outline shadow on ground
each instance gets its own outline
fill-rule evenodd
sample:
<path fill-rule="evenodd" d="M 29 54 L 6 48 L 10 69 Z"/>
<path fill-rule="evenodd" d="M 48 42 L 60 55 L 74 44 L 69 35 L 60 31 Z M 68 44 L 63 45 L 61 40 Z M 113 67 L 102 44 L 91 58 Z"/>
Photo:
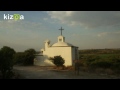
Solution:
<path fill-rule="evenodd" d="M 80 71 L 79 75 L 75 75 L 74 71 L 63 70 L 62 72 L 62 70 L 60 71 L 53 69 L 53 67 L 49 67 L 33 66 L 14 66 L 14 71 L 20 74 L 20 79 L 116 79 L 119 77 L 110 75 L 97 74 L 85 72 Z"/>

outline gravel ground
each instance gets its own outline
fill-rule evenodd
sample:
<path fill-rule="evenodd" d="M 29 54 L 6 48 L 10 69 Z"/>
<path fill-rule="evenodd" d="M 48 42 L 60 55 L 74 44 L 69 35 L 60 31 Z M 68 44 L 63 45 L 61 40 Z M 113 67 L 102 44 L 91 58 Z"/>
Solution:
<path fill-rule="evenodd" d="M 56 70 L 51 67 L 47 67 L 35 66 L 14 66 L 14 70 L 20 74 L 22 80 L 23 79 L 119 79 L 119 77 L 114 75 L 112 75 L 99 74 L 84 72 L 80 71 L 79 75 L 75 75 L 74 71 L 61 70 L 61 71 Z"/>

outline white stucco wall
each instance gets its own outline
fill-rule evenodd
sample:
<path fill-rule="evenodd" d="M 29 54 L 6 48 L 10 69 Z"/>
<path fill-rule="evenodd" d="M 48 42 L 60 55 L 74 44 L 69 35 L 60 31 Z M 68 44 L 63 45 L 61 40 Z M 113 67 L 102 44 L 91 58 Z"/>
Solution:
<path fill-rule="evenodd" d="M 79 49 L 77 49 L 78 57 L 78 61 L 79 59 Z"/>
<path fill-rule="evenodd" d="M 66 63 L 63 65 L 67 66 L 72 66 L 73 64 L 73 60 L 75 60 L 75 48 L 73 47 L 74 48 L 70 47 L 49 47 L 46 49 L 45 50 L 43 53 L 43 56 L 36 56 L 36 59 L 38 59 L 34 61 L 34 65 L 47 66 L 54 66 L 54 64 L 47 59 L 50 57 L 52 57 L 60 55 L 64 58 L 65 62 Z"/>
<path fill-rule="evenodd" d="M 48 57 L 52 57 L 60 55 L 64 58 L 65 62 L 65 64 L 63 65 L 67 66 L 71 66 L 72 64 L 72 60 L 71 51 L 71 47 L 49 47 L 51 48 L 47 48 L 43 53 L 44 55 L 48 55 Z"/>
<path fill-rule="evenodd" d="M 72 60 L 75 60 L 75 52 L 74 48 L 71 48 L 72 54 L 71 52 Z"/>
<path fill-rule="evenodd" d="M 53 66 L 53 63 L 48 60 L 46 56 L 36 56 L 36 58 L 34 60 L 34 65 L 43 66 Z"/>

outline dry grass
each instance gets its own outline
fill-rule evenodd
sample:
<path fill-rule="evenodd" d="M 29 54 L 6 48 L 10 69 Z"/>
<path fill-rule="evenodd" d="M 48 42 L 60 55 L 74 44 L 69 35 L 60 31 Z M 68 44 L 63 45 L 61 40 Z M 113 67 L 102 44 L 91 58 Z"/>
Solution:
<path fill-rule="evenodd" d="M 114 71 L 110 69 L 105 69 L 105 72 L 109 75 L 113 75 L 114 73 Z"/>
<path fill-rule="evenodd" d="M 80 67 L 80 70 L 83 71 L 88 72 L 89 71 L 88 67 Z"/>
<path fill-rule="evenodd" d="M 109 68 L 106 69 L 102 68 L 96 68 L 95 71 L 95 73 L 104 74 L 111 75 L 115 74 L 113 70 Z"/>
<path fill-rule="evenodd" d="M 53 69 L 62 70 L 65 68 L 62 66 L 56 67 L 58 66 L 54 66 Z"/>
<path fill-rule="evenodd" d="M 53 69 L 62 70 L 74 70 L 74 67 L 72 66 L 59 66 L 61 67 L 54 66 Z"/>
<path fill-rule="evenodd" d="M 104 74 L 111 75 L 115 74 L 113 70 L 108 68 L 109 69 L 99 68 L 92 68 L 92 69 L 88 67 L 80 67 L 80 71 L 89 72 L 91 72 L 99 74 Z M 67 66 L 62 66 L 60 67 L 54 66 L 53 69 L 61 70 L 65 70 L 74 71 L 74 69 L 75 71 L 74 66 L 69 66 L 65 67 Z"/>
<path fill-rule="evenodd" d="M 74 67 L 72 66 L 68 66 L 64 68 L 67 70 L 74 70 Z"/>
<path fill-rule="evenodd" d="M 96 68 L 95 71 L 95 73 L 105 73 L 105 69 L 101 68 Z"/>

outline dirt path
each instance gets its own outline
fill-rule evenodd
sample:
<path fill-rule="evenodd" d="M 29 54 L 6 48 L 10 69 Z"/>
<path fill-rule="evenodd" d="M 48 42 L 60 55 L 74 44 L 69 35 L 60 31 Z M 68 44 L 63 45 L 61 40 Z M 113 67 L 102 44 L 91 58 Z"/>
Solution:
<path fill-rule="evenodd" d="M 81 70 L 79 75 L 75 75 L 73 71 L 57 71 L 49 67 L 32 66 L 15 66 L 14 69 L 16 72 L 20 72 L 19 73 L 22 77 L 22 79 L 116 79 L 119 77 L 108 75 L 102 75 L 85 72 L 81 72 Z"/>

